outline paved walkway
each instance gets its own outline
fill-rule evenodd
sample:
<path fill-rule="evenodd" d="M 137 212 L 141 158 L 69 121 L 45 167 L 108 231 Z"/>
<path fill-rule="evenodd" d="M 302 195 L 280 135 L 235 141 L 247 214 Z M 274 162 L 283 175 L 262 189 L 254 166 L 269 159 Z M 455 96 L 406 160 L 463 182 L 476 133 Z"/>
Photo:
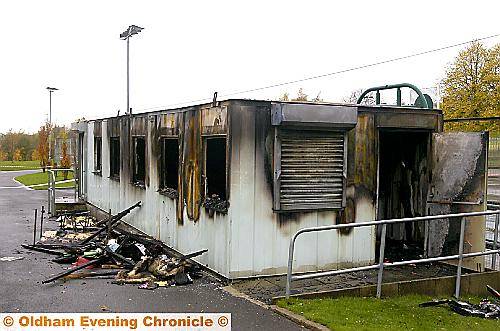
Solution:
<path fill-rule="evenodd" d="M 0 262 L 0 312 L 101 312 L 101 306 L 106 306 L 112 312 L 232 312 L 232 324 L 234 330 L 300 330 L 299 326 L 289 320 L 244 299 L 235 297 L 224 291 L 221 284 L 207 277 L 197 280 L 192 285 L 157 289 L 153 291 L 143 290 L 133 285 L 118 286 L 110 283 L 111 280 L 96 279 L 72 280 L 67 282 L 57 281 L 51 284 L 42 285 L 41 281 L 51 275 L 62 271 L 64 267 L 50 261 L 51 257 L 42 253 L 28 251 L 19 247 L 23 243 L 31 243 L 33 236 L 33 209 L 46 205 L 46 192 L 22 189 L 9 189 L 5 187 L 19 187 L 20 185 L 11 179 L 19 173 L 7 172 L 0 172 L 0 256 L 24 256 L 23 260 L 8 262 Z M 55 221 L 44 225 L 45 229 L 56 226 Z"/>

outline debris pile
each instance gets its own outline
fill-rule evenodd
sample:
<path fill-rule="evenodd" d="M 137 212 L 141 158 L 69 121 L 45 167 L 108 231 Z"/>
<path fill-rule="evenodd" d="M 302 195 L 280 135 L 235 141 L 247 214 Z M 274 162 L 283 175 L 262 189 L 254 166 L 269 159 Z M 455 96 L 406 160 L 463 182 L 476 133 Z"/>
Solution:
<path fill-rule="evenodd" d="M 491 300 L 483 299 L 478 305 L 472 304 L 468 302 L 452 299 L 436 300 L 428 302 L 423 303 L 418 306 L 422 307 L 426 307 L 435 306 L 446 304 L 450 307 L 450 309 L 459 314 L 465 316 L 471 316 L 490 319 L 500 319 L 500 293 L 491 287 L 487 285 L 487 289 L 496 299 Z"/>
<path fill-rule="evenodd" d="M 184 285 L 192 283 L 194 278 L 201 278 L 201 271 L 198 265 L 189 260 L 204 253 L 208 250 L 202 250 L 186 255 L 181 255 L 172 251 L 162 242 L 152 237 L 129 230 L 120 225 L 121 219 L 131 211 L 140 206 L 139 202 L 117 214 L 97 222 L 88 212 L 80 213 L 67 213 L 55 219 L 59 224 L 59 230 L 46 231 L 39 241 L 32 245 L 21 245 L 27 249 L 46 253 L 56 256 L 52 261 L 62 264 L 71 264 L 70 268 L 41 282 L 49 283 L 59 279 L 96 278 L 115 278 L 112 283 L 120 285 L 127 284 L 140 284 L 139 289 L 152 289 L 176 285 Z"/>

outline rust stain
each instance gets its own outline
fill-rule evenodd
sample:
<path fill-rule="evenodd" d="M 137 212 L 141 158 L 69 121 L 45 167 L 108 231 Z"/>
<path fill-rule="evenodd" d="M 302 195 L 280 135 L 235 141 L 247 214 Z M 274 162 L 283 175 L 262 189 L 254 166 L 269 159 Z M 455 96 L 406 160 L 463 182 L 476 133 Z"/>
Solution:
<path fill-rule="evenodd" d="M 201 187 L 202 189 L 201 172 L 202 155 L 201 124 L 201 112 L 193 110 L 185 112 L 184 134 L 183 141 L 184 141 L 183 156 L 183 162 L 182 166 L 183 172 L 182 195 L 186 208 L 187 214 L 190 220 L 196 221 L 199 220 L 202 200 Z"/>
<path fill-rule="evenodd" d="M 374 114 L 360 114 L 358 117 L 358 123 L 356 127 L 355 158 L 354 186 L 358 187 L 362 186 L 369 191 L 375 192 L 376 188 L 376 172 L 377 152 L 375 143 L 376 141 L 376 136 L 374 118 Z"/>
<path fill-rule="evenodd" d="M 377 163 L 376 134 L 374 114 L 358 114 L 358 122 L 355 128 L 348 133 L 347 170 L 346 201 L 346 207 L 340 212 L 339 219 L 341 224 L 352 223 L 356 221 L 357 207 L 358 203 L 368 201 L 375 201 L 376 197 L 376 171 Z M 348 234 L 353 230 L 349 228 L 340 230 L 340 234 Z"/>

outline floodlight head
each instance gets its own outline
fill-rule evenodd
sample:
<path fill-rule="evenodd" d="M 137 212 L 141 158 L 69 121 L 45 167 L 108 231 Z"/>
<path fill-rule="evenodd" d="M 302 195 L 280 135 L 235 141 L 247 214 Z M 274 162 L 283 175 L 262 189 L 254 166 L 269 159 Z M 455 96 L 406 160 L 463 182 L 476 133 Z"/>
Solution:
<path fill-rule="evenodd" d="M 51 92 L 59 90 L 58 88 L 50 87 L 46 87 L 47 91 L 48 89 L 50 93 Z"/>
<path fill-rule="evenodd" d="M 120 34 L 120 39 L 125 40 L 126 40 L 132 36 L 133 35 L 137 34 L 143 30 L 143 28 L 135 25 L 130 25 L 125 31 Z"/>

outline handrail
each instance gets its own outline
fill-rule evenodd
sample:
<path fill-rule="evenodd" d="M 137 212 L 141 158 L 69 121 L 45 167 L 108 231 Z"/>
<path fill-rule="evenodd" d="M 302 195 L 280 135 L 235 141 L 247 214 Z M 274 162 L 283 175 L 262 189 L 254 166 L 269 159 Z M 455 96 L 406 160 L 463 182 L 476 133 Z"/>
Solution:
<path fill-rule="evenodd" d="M 75 169 L 69 168 L 53 168 L 51 169 L 47 169 L 48 175 L 48 189 L 47 187 L 48 195 L 48 213 L 52 215 L 55 215 L 55 210 L 56 186 L 56 180 L 57 172 L 60 171 L 70 171 L 74 173 L 75 173 Z M 76 181 L 75 179 L 74 195 L 75 201 L 77 197 L 77 188 Z"/>
<path fill-rule="evenodd" d="M 381 298 L 381 289 L 384 267 L 397 266 L 419 263 L 458 259 L 457 277 L 455 291 L 455 297 L 459 298 L 460 288 L 461 271 L 463 258 L 493 254 L 494 266 L 496 262 L 496 255 L 500 253 L 500 249 L 497 249 L 496 240 L 493 245 L 493 250 L 469 253 L 464 254 L 463 252 L 465 225 L 465 217 L 475 216 L 496 215 L 495 230 L 497 236 L 500 217 L 500 210 L 488 211 L 450 214 L 425 216 L 410 218 L 391 219 L 387 220 L 354 223 L 304 228 L 297 231 L 290 240 L 289 248 L 287 272 L 286 287 L 286 298 L 289 298 L 291 290 L 291 283 L 293 280 L 313 278 L 324 276 L 328 276 L 357 271 L 379 269 L 377 280 L 377 298 Z M 292 276 L 294 248 L 297 237 L 303 233 L 314 232 L 372 226 L 377 226 L 382 225 L 381 241 L 380 246 L 379 263 L 374 265 L 321 272 Z M 459 251 L 457 255 L 446 256 L 388 263 L 384 261 L 385 241 L 387 224 L 394 224 L 410 222 L 427 221 L 431 221 L 445 218 L 449 218 L 453 221 L 460 218 L 461 222 L 459 246 Z"/>
<path fill-rule="evenodd" d="M 416 92 L 421 99 L 423 103 L 423 108 L 433 109 L 433 105 L 428 103 L 428 102 L 424 95 L 419 88 L 412 84 L 408 83 L 399 83 L 401 84 L 396 84 L 379 86 L 370 88 L 364 91 L 358 98 L 356 104 L 360 104 L 363 99 L 368 93 L 376 91 L 376 104 L 379 105 L 380 103 L 380 91 L 383 90 L 392 89 L 397 88 L 397 105 L 401 107 L 401 88 L 406 87 L 411 89 Z"/>

